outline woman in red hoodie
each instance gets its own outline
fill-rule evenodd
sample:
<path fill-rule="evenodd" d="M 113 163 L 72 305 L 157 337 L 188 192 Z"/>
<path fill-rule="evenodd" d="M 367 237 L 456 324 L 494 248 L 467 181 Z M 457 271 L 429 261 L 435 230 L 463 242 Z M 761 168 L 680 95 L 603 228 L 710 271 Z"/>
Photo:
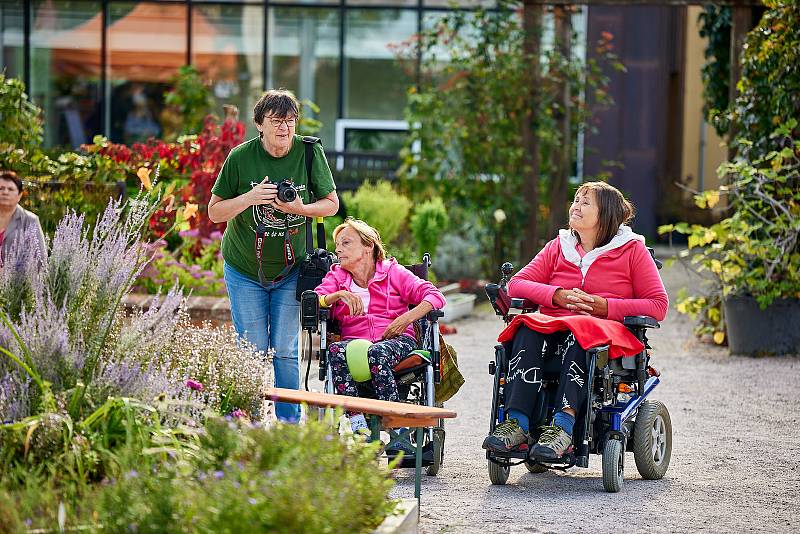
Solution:
<path fill-rule="evenodd" d="M 509 281 L 508 290 L 509 296 L 529 299 L 538 305 L 540 313 L 554 317 L 581 314 L 621 322 L 626 315 L 647 315 L 663 321 L 668 307 L 668 298 L 655 264 L 646 247 L 642 236 L 634 233 L 626 224 L 634 217 L 633 207 L 615 187 L 603 182 L 588 182 L 579 187 L 569 211 L 569 229 L 560 230 L 558 237 L 546 244 L 533 260 Z M 557 396 L 561 404 L 550 426 L 544 428 L 531 453 L 539 461 L 552 461 L 561 457 L 571 445 L 576 412 L 587 400 L 586 350 L 578 344 L 570 331 L 542 334 L 521 325 L 512 339 L 505 390 L 507 420 L 499 424 L 484 441 L 483 448 L 501 452 L 523 449 L 529 445 L 529 420 L 542 385 L 541 374 L 545 358 L 559 357 L 562 363 Z"/>
<path fill-rule="evenodd" d="M 365 339 L 372 343 L 366 355 L 376 397 L 381 400 L 398 401 L 398 391 L 392 369 L 418 347 L 412 323 L 434 309 L 440 309 L 446 304 L 443 295 L 433 284 L 416 276 L 393 258 L 387 259 L 379 234 L 375 229 L 362 221 L 348 218 L 333 231 L 339 264 L 332 267 L 316 290 L 322 307 L 331 307 L 331 316 L 340 324 L 342 341 L 332 343 L 329 348 L 329 362 L 332 371 L 334 393 L 358 397 L 358 389 L 347 363 L 347 345 L 355 339 Z M 353 430 L 366 429 L 367 424 L 363 414 L 350 414 Z"/>

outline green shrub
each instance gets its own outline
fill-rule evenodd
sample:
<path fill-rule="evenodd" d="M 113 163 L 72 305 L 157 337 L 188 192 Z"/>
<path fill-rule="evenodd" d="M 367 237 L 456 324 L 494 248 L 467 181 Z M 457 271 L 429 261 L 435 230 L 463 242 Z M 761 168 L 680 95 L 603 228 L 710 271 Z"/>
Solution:
<path fill-rule="evenodd" d="M 324 223 L 326 239 L 327 250 L 334 252 L 335 250 L 335 243 L 333 240 L 333 232 L 337 226 L 343 222 L 343 218 L 338 216 L 324 217 Z M 316 233 L 315 235 L 315 244 L 316 242 Z M 313 230 L 316 232 L 316 229 Z"/>
<path fill-rule="evenodd" d="M 153 452 L 122 451 L 120 469 L 99 485 L 85 486 L 71 492 L 53 486 L 50 479 L 29 473 L 21 485 L 0 487 L 0 518 L 11 532 L 33 528 L 56 528 L 59 503 L 64 503 L 65 527 L 102 525 L 107 532 L 193 532 L 356 533 L 371 532 L 396 505 L 388 496 L 393 483 L 385 469 L 376 462 L 377 444 L 366 444 L 351 437 L 342 437 L 328 425 L 313 421 L 303 425 L 277 425 L 266 428 L 239 423 L 231 419 L 209 419 L 201 432 L 195 434 L 191 448 L 181 449 L 170 448 L 170 455 Z M 33 486 L 42 488 L 42 492 L 33 492 Z"/>
<path fill-rule="evenodd" d="M 164 103 L 176 112 L 176 116 L 167 122 L 176 122 L 174 130 L 165 134 L 165 140 L 174 141 L 182 135 L 198 134 L 202 129 L 204 120 L 214 107 L 214 102 L 210 88 L 203 80 L 200 73 L 195 66 L 185 65 L 180 67 L 175 77 L 171 80 L 173 88 L 164 94 Z"/>
<path fill-rule="evenodd" d="M 391 481 L 375 459 L 377 447 L 343 439 L 328 426 L 314 422 L 303 425 L 279 425 L 266 429 L 248 428 L 237 438 L 227 422 L 209 421 L 206 437 L 202 441 L 201 458 L 192 470 L 174 464 L 156 473 L 122 478 L 115 484 L 102 489 L 100 496 L 100 522 L 113 531 L 127 530 L 133 524 L 138 532 L 162 532 L 165 521 L 174 526 L 174 532 L 266 532 L 285 533 L 308 532 L 370 532 L 395 506 L 388 498 Z"/>
<path fill-rule="evenodd" d="M 43 231 L 51 237 L 59 223 L 70 210 L 83 214 L 87 225 L 92 229 L 110 199 L 119 199 L 124 193 L 124 183 L 112 184 L 68 181 L 70 182 L 31 182 L 26 187 L 26 193 L 20 205 L 38 215 Z"/>
<path fill-rule="evenodd" d="M 406 222 L 411 206 L 411 201 L 405 196 L 397 192 L 388 181 L 378 181 L 374 183 L 366 182 L 354 193 L 347 192 L 342 195 L 348 214 L 364 221 L 378 230 L 384 243 L 391 245 L 399 235 Z"/>
<path fill-rule="evenodd" d="M 448 233 L 443 236 L 437 250 L 435 258 L 435 269 L 440 279 L 454 281 L 465 279 L 480 279 L 484 273 L 484 259 L 489 252 L 482 248 L 483 241 L 457 233 Z"/>
<path fill-rule="evenodd" d="M 414 212 L 410 220 L 410 227 L 418 248 L 420 257 L 426 252 L 435 254 L 440 237 L 447 228 L 448 220 L 447 211 L 441 198 L 435 197 L 419 204 L 415 207 Z"/>
<path fill-rule="evenodd" d="M 26 151 L 34 151 L 40 147 L 43 137 L 43 129 L 40 109 L 30 101 L 25 91 L 25 85 L 21 80 L 14 78 L 7 78 L 4 73 L 0 71 L 0 122 L 4 125 L 0 129 L 0 145 L 11 145 Z"/>

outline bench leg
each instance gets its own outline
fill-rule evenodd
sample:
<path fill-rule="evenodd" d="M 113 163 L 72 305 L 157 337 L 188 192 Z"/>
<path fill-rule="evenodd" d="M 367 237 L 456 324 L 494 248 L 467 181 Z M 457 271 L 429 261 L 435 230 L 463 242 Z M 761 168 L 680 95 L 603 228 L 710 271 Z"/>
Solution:
<path fill-rule="evenodd" d="M 421 509 L 421 474 L 422 460 L 423 438 L 423 428 L 419 426 L 416 430 L 416 447 L 415 470 L 415 496 L 418 501 L 418 509 Z"/>
<path fill-rule="evenodd" d="M 369 424 L 371 433 L 370 437 L 370 441 L 374 442 L 380 440 L 380 433 L 382 425 L 381 417 L 376 415 L 372 415 L 369 419 Z"/>

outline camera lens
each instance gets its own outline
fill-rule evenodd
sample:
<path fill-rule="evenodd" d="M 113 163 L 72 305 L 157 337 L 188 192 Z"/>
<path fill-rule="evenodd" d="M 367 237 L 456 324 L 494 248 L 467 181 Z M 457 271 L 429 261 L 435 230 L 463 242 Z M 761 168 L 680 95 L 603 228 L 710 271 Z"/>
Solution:
<path fill-rule="evenodd" d="M 288 185 L 282 192 L 282 197 L 283 195 L 282 202 L 290 202 L 294 201 L 297 196 L 297 194 L 294 188 Z"/>
<path fill-rule="evenodd" d="M 297 196 L 297 192 L 292 183 L 287 180 L 278 183 L 277 196 L 280 201 L 285 202 L 291 202 L 295 200 Z"/>

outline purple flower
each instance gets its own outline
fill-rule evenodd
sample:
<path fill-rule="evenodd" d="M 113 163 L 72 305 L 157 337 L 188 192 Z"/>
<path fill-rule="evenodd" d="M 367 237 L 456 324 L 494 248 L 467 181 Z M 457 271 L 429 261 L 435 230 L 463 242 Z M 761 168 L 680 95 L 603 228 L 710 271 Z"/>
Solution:
<path fill-rule="evenodd" d="M 195 238 L 199 236 L 199 230 L 195 229 L 192 229 L 188 230 L 181 231 L 180 230 L 179 235 L 184 238 L 190 237 L 188 238 Z"/>
<path fill-rule="evenodd" d="M 251 505 L 255 505 L 257 504 L 257 500 L 255 498 L 251 497 L 248 500 L 248 501 Z"/>
<path fill-rule="evenodd" d="M 213 474 L 214 478 L 218 480 L 222 479 L 224 476 L 224 471 L 219 470 L 215 470 Z"/>
<path fill-rule="evenodd" d="M 138 473 L 134 468 L 127 473 L 126 474 L 126 478 L 130 479 L 131 478 L 136 478 L 138 477 Z"/>
<path fill-rule="evenodd" d="M 244 411 L 240 409 L 235 409 L 231 414 L 232 417 L 237 418 L 247 417 L 247 415 Z"/>
<path fill-rule="evenodd" d="M 222 232 L 215 230 L 209 234 L 209 237 L 213 240 L 220 240 L 222 237 Z"/>
<path fill-rule="evenodd" d="M 190 379 L 186 381 L 186 386 L 191 389 L 197 391 L 203 391 L 204 387 L 203 384 L 197 381 Z"/>

